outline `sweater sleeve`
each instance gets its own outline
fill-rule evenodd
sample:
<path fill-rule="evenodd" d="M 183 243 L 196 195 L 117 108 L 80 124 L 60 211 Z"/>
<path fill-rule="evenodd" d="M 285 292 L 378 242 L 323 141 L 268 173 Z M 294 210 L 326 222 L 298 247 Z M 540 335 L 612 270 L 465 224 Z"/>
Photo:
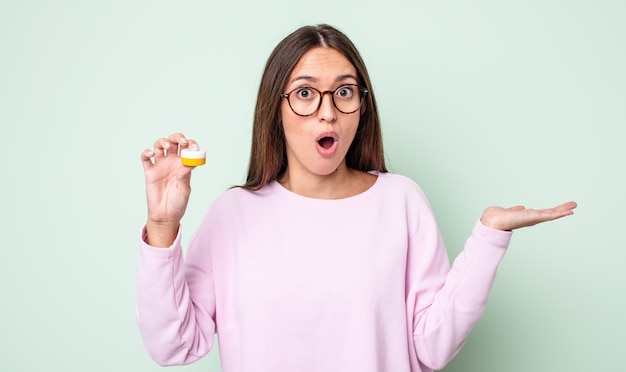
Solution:
<path fill-rule="evenodd" d="M 167 248 L 153 248 L 146 243 L 146 233 L 144 227 L 139 245 L 137 280 L 137 301 L 136 316 L 145 347 L 149 355 L 160 365 L 180 365 L 195 362 L 210 351 L 213 345 L 215 329 L 215 304 L 212 275 L 207 257 L 194 257 L 201 260 L 202 265 L 186 265 L 194 267 L 185 267 L 181 245 L 181 234 L 180 229 L 172 246 Z M 203 241 L 201 234 L 197 232 L 190 243 L 189 249 L 201 256 L 208 250 L 200 249 Z"/>
<path fill-rule="evenodd" d="M 497 267 L 504 255 L 512 233 L 488 228 L 479 221 L 475 224 L 471 235 L 466 242 L 464 249 L 455 260 L 451 268 L 444 244 L 429 206 L 419 213 L 415 229 L 409 239 L 409 252 L 407 272 L 407 313 L 409 324 L 413 324 L 413 338 L 416 354 L 420 364 L 430 369 L 442 369 L 458 353 L 471 330 L 483 314 L 496 273 Z"/>

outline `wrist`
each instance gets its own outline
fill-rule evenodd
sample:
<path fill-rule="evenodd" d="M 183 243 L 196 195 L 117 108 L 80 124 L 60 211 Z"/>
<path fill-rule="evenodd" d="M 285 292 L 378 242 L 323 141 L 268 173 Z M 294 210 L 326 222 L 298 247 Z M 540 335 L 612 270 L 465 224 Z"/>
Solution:
<path fill-rule="evenodd" d="M 176 238 L 180 224 L 179 222 L 175 223 L 168 222 L 168 223 L 159 222 L 148 219 L 146 223 L 146 243 L 152 247 L 163 248 L 169 247 L 172 245 Z"/>
<path fill-rule="evenodd" d="M 500 208 L 496 207 L 488 207 L 483 213 L 480 219 L 480 221 L 483 225 L 492 229 L 503 231 L 509 231 L 510 229 L 506 225 L 503 220 L 500 212 Z"/>

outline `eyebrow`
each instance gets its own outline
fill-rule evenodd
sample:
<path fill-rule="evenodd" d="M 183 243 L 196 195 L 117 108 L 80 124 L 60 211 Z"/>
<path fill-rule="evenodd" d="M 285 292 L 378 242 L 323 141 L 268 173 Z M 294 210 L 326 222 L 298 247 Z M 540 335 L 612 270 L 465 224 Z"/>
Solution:
<path fill-rule="evenodd" d="M 297 81 L 302 80 L 308 81 L 311 82 L 317 82 L 318 80 L 317 78 L 312 76 L 306 75 L 302 75 L 294 78 L 290 81 L 289 80 L 289 85 L 290 85 Z M 359 81 L 358 80 L 355 75 L 349 74 L 345 74 L 338 76 L 335 80 L 335 82 L 339 82 L 344 81 L 351 78 L 355 80 L 355 81 Z"/>

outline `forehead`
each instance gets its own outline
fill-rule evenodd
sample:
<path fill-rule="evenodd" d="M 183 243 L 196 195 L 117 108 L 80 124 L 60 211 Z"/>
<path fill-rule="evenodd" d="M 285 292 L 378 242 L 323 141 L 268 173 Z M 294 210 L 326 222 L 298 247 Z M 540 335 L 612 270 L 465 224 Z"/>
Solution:
<path fill-rule="evenodd" d="M 317 47 L 310 50 L 303 55 L 294 68 L 289 79 L 289 83 L 302 79 L 315 81 L 336 80 L 340 77 L 350 76 L 356 78 L 356 69 L 344 55 L 335 49 L 326 47 Z"/>

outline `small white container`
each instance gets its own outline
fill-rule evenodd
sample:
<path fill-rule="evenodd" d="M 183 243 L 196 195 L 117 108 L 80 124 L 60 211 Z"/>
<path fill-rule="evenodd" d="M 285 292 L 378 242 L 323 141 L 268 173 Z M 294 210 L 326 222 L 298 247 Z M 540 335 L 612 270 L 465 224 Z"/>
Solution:
<path fill-rule="evenodd" d="M 200 149 L 196 150 L 186 149 L 182 149 L 180 153 L 181 159 L 183 165 L 192 167 L 204 165 L 206 162 L 206 152 Z"/>

